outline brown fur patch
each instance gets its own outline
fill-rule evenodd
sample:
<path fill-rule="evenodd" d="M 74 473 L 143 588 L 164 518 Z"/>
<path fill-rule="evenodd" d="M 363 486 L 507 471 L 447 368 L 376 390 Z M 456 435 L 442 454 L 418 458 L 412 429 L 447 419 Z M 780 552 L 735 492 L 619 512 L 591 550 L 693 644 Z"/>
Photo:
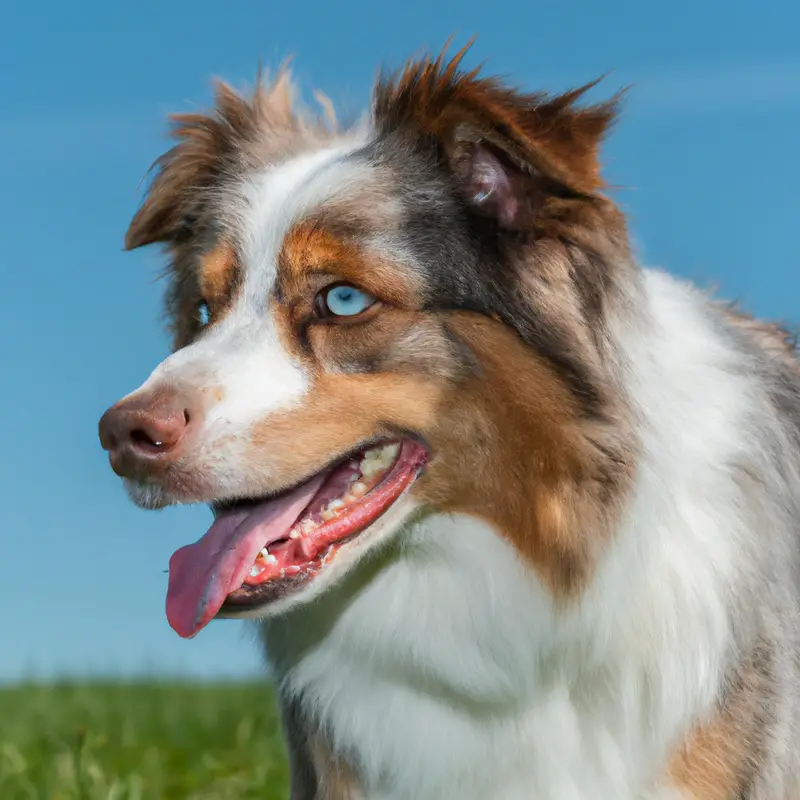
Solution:
<path fill-rule="evenodd" d="M 735 800 L 749 795 L 752 778 L 758 771 L 772 696 L 769 651 L 765 646 L 758 646 L 744 662 L 729 682 L 714 716 L 696 727 L 675 754 L 670 765 L 669 774 L 675 785 L 697 800 Z"/>
<path fill-rule="evenodd" d="M 329 748 L 321 735 L 317 734 L 311 737 L 310 744 L 310 753 L 313 766 L 317 779 L 317 792 L 314 800 L 363 800 L 364 796 L 354 772 L 348 763 L 342 758 L 334 755 Z"/>
<path fill-rule="evenodd" d="M 427 57 L 411 62 L 397 75 L 382 80 L 378 85 L 375 98 L 375 114 L 380 129 L 402 128 L 414 129 L 443 142 L 449 157 L 457 163 L 463 144 L 483 140 L 502 150 L 517 165 L 533 168 L 581 193 L 591 194 L 603 185 L 597 161 L 598 144 L 615 118 L 619 97 L 597 105 L 578 107 L 577 103 L 597 81 L 557 96 L 548 96 L 542 93 L 523 93 L 505 87 L 497 79 L 478 76 L 478 70 L 459 71 L 469 45 L 447 62 L 445 49 L 436 59 Z"/>
<path fill-rule="evenodd" d="M 250 452 L 255 460 L 267 452 L 274 470 L 284 478 L 285 485 L 291 485 L 360 442 L 394 434 L 397 429 L 423 431 L 431 428 L 442 389 L 433 381 L 410 380 L 403 375 L 339 375 L 321 374 L 316 379 L 303 406 L 290 411 L 275 413 L 253 427 L 250 436 Z M 251 467 L 246 460 L 240 467 L 244 473 Z"/>
<path fill-rule="evenodd" d="M 437 456 L 417 491 L 427 502 L 445 511 L 467 513 L 490 522 L 534 567 L 556 596 L 574 596 L 591 576 L 597 557 L 607 542 L 633 473 L 626 442 L 618 441 L 609 432 L 582 419 L 578 404 L 552 365 L 532 353 L 507 327 L 465 313 L 447 314 L 447 327 L 473 352 L 480 369 L 467 380 L 451 386 L 440 407 L 436 430 L 431 435 Z"/>
<path fill-rule="evenodd" d="M 335 234 L 328 225 L 312 221 L 305 221 L 294 226 L 285 237 L 279 256 L 281 291 L 285 295 L 302 294 L 309 285 L 314 289 L 322 288 L 326 283 L 337 280 L 349 282 L 389 303 L 406 307 L 420 305 L 417 293 L 419 278 L 411 269 L 395 262 L 389 262 L 378 253 L 370 252 L 353 237 L 346 238 Z"/>
<path fill-rule="evenodd" d="M 200 258 L 199 265 L 199 286 L 201 294 L 208 304 L 212 320 L 218 319 L 229 306 L 234 294 L 234 286 L 237 276 L 238 268 L 236 252 L 232 246 L 226 242 L 221 242 L 212 250 Z"/>

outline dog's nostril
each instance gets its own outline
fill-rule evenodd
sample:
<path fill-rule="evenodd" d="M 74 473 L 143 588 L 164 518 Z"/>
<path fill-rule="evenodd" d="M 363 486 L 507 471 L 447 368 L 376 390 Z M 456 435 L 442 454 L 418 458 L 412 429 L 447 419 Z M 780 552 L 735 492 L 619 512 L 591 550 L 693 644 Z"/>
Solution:
<path fill-rule="evenodd" d="M 163 448 L 165 443 L 157 438 L 153 436 L 143 429 L 139 428 L 131 431 L 130 436 L 132 442 L 139 447 L 157 450 Z"/>
<path fill-rule="evenodd" d="M 162 454 L 170 450 L 178 444 L 183 437 L 187 427 L 187 412 L 182 410 L 169 413 L 158 414 L 152 413 L 138 414 L 136 418 L 132 420 L 127 433 L 128 443 L 142 454 Z"/>
<path fill-rule="evenodd" d="M 188 427 L 191 418 L 190 414 L 188 410 L 189 409 L 184 409 L 183 416 L 184 414 L 184 425 Z"/>

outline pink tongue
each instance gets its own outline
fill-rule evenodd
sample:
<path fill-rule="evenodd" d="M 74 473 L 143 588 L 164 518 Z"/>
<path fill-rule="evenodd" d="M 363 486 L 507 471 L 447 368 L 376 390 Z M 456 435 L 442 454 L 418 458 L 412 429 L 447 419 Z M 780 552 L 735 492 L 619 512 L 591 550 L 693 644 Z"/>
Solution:
<path fill-rule="evenodd" d="M 188 638 L 194 636 L 215 616 L 230 593 L 242 585 L 259 550 L 267 544 L 286 536 L 294 523 L 313 498 L 328 475 L 326 471 L 281 497 L 263 502 L 245 510 L 232 511 L 218 517 L 204 536 L 195 543 L 178 549 L 170 559 L 166 611 L 169 624 L 181 637 Z"/>

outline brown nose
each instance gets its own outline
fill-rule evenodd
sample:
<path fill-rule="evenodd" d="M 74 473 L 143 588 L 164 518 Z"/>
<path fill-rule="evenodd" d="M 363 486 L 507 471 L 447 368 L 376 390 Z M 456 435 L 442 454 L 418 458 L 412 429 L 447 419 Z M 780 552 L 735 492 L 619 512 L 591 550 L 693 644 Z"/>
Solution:
<path fill-rule="evenodd" d="M 135 478 L 146 478 L 163 469 L 176 458 L 195 420 L 185 404 L 177 393 L 160 391 L 131 397 L 118 403 L 106 411 L 99 422 L 99 435 L 101 444 L 109 453 L 109 460 L 114 471 L 122 477 Z"/>

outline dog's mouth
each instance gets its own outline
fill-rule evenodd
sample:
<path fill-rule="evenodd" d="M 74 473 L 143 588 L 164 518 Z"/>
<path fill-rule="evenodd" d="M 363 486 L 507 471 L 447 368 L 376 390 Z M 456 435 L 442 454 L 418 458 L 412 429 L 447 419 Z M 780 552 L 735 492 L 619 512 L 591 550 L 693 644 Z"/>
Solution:
<path fill-rule="evenodd" d="M 274 497 L 214 505 L 215 521 L 200 541 L 177 550 L 170 560 L 166 608 L 169 624 L 185 639 L 195 635 L 217 615 L 234 616 L 256 610 L 288 592 L 301 588 L 332 561 L 338 549 L 367 529 L 409 489 L 427 463 L 427 450 L 416 442 L 406 439 L 365 447 L 345 459 L 331 464 L 300 484 Z"/>

